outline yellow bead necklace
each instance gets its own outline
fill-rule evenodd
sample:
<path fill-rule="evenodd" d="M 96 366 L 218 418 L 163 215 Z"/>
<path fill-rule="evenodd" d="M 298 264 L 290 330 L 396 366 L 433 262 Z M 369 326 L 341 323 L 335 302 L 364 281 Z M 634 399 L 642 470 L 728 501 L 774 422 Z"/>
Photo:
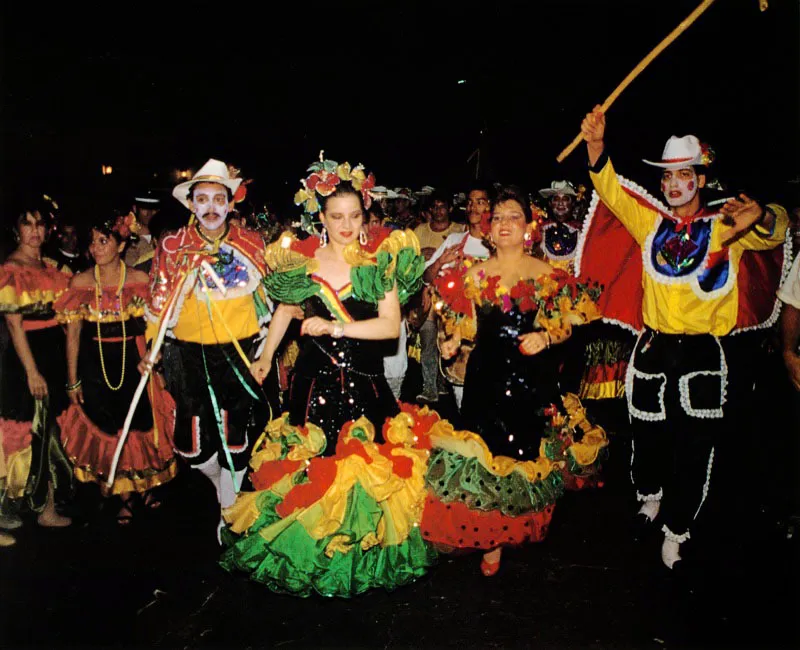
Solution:
<path fill-rule="evenodd" d="M 98 317 L 97 324 L 97 336 L 100 360 L 102 372 L 105 382 L 109 389 L 113 391 L 119 390 L 123 386 L 125 374 L 127 342 L 126 331 L 126 321 L 124 317 L 124 309 L 122 303 L 122 294 L 126 279 L 127 271 L 127 267 L 121 259 L 120 262 L 120 281 L 116 292 L 119 303 L 120 315 L 122 327 L 122 358 L 120 379 L 118 385 L 113 386 L 108 377 L 105 364 L 103 351 L 101 331 L 101 302 L 102 290 L 99 272 L 99 267 L 95 265 L 94 272 L 96 305 Z"/>

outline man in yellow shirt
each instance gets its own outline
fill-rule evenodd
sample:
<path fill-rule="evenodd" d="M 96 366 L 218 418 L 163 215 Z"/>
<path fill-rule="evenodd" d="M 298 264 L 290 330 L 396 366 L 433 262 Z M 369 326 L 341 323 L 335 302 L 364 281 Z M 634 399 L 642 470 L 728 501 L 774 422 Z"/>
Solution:
<path fill-rule="evenodd" d="M 242 179 L 230 177 L 228 167 L 221 161 L 210 159 L 191 180 L 174 187 L 173 196 L 194 213 L 189 224 L 160 239 L 150 274 L 151 287 L 146 312 L 148 322 L 146 338 L 152 341 L 173 303 L 163 355 L 167 385 L 176 402 L 175 448 L 189 463 L 213 481 L 221 508 L 232 505 L 246 469 L 252 445 L 269 416 L 269 402 L 277 407 L 277 388 L 272 386 L 265 392 L 251 378 L 247 365 L 254 357 L 270 314 L 262 283 L 266 270 L 264 242 L 258 234 L 230 223 L 227 218 L 233 207 L 233 197 Z"/>
<path fill-rule="evenodd" d="M 662 562 L 671 569 L 680 559 L 680 544 L 690 538 L 690 526 L 699 513 L 708 493 L 716 443 L 722 436 L 728 369 L 719 337 L 769 317 L 772 311 L 757 303 L 761 295 L 775 296 L 769 285 L 780 279 L 780 265 L 771 251 L 783 243 L 789 219 L 781 206 L 762 206 L 745 196 L 729 200 L 718 213 L 703 205 L 700 195 L 713 154 L 693 136 L 670 137 L 660 161 L 646 163 L 662 168 L 661 188 L 668 206 L 616 174 L 604 146 L 605 117 L 599 106 L 583 120 L 582 132 L 587 144 L 591 178 L 597 195 L 583 241 L 579 245 L 578 273 L 596 277 L 620 265 L 639 274 L 622 272 L 606 277 L 606 316 L 625 322 L 639 333 L 626 378 L 626 393 L 633 432 L 632 478 L 642 505 L 638 517 L 647 524 L 658 518 L 665 536 L 661 551 Z M 613 219 L 600 224 L 598 205 L 625 227 L 615 234 Z"/>

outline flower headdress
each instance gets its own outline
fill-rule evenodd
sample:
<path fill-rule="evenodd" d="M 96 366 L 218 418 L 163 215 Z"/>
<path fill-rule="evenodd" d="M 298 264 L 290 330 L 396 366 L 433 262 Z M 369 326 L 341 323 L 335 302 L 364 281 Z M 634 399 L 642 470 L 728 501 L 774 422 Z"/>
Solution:
<path fill-rule="evenodd" d="M 366 174 L 362 163 L 353 168 L 348 161 L 340 164 L 333 160 L 324 160 L 324 151 L 320 151 L 319 162 L 314 163 L 306 170 L 312 173 L 305 179 L 301 180 L 302 186 L 295 195 L 294 199 L 295 205 L 302 205 L 304 210 L 301 220 L 301 225 L 304 230 L 312 234 L 317 234 L 314 224 L 316 215 L 320 210 L 318 195 L 324 197 L 330 196 L 336 189 L 340 182 L 349 181 L 355 189 L 361 193 L 365 208 L 369 208 L 372 202 L 371 189 L 375 187 L 375 178 L 372 173 Z"/>
<path fill-rule="evenodd" d="M 103 227 L 118 234 L 122 240 L 127 240 L 133 235 L 138 234 L 140 230 L 140 225 L 133 212 L 129 212 L 128 214 L 109 219 L 103 223 Z"/>
<path fill-rule="evenodd" d="M 716 156 L 714 150 L 706 143 L 700 143 L 702 165 L 706 166 L 710 166 L 714 161 Z"/>

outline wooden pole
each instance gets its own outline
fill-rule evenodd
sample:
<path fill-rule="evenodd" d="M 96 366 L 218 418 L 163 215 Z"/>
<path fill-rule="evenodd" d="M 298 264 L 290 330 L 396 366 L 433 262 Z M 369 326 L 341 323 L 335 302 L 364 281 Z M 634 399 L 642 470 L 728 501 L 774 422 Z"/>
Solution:
<path fill-rule="evenodd" d="M 616 99 L 651 62 L 692 24 L 713 4 L 715 0 L 703 0 L 685 19 L 642 60 L 636 66 L 615 89 L 601 105 L 602 112 L 606 112 Z M 583 138 L 581 133 L 557 156 L 557 162 L 561 162 L 579 145 Z"/>

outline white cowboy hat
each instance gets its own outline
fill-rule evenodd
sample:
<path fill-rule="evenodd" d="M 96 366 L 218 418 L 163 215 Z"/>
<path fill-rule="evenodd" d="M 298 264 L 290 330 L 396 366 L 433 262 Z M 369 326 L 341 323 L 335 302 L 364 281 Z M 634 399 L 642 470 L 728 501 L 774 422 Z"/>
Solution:
<path fill-rule="evenodd" d="M 552 181 L 550 188 L 545 188 L 538 191 L 540 195 L 545 198 L 549 198 L 556 194 L 563 194 L 573 196 L 577 196 L 577 193 L 574 187 L 570 182 L 565 180 L 565 181 Z"/>
<path fill-rule="evenodd" d="M 224 162 L 214 159 L 209 159 L 196 173 L 192 179 L 179 184 L 174 188 L 172 193 L 174 197 L 186 207 L 191 209 L 187 196 L 190 188 L 196 183 L 201 182 L 217 183 L 223 185 L 229 189 L 232 195 L 235 193 L 242 181 L 242 178 L 231 178 L 228 166 Z"/>
<path fill-rule="evenodd" d="M 661 161 L 651 161 L 643 159 L 644 163 L 666 169 L 678 169 L 696 165 L 705 165 L 709 163 L 704 158 L 704 151 L 700 142 L 696 136 L 692 135 L 688 135 L 681 137 L 671 136 L 667 142 L 664 148 Z"/>

